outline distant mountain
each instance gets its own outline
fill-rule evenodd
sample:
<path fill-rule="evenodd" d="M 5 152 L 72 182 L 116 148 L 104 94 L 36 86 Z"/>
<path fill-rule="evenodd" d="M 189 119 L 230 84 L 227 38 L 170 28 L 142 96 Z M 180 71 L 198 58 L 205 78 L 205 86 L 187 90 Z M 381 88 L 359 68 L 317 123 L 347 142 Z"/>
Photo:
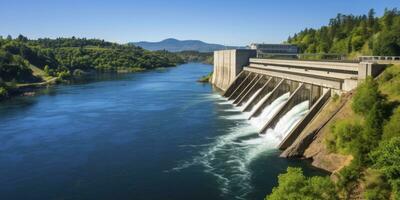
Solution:
<path fill-rule="evenodd" d="M 210 52 L 218 50 L 229 49 L 239 48 L 241 47 L 227 46 L 226 46 L 218 44 L 214 44 L 206 43 L 202 41 L 198 40 L 178 40 L 173 38 L 169 38 L 159 42 L 148 42 L 144 41 L 131 43 L 137 46 L 139 46 L 145 49 L 153 51 L 158 50 L 167 50 L 171 52 L 189 51 Z"/>

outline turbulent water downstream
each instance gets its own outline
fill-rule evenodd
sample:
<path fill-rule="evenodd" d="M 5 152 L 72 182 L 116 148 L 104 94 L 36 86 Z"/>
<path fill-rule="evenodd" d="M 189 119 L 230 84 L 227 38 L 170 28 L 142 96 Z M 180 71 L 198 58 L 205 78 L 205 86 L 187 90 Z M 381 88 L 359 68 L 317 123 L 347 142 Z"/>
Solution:
<path fill-rule="evenodd" d="M 259 135 L 258 131 L 277 109 L 287 101 L 289 94 L 284 94 L 264 109 L 258 117 L 248 120 L 249 112 L 241 111 L 255 96 L 249 98 L 241 107 L 237 107 L 214 91 L 209 84 L 196 83 L 197 79 L 211 71 L 212 66 L 200 64 L 187 64 L 178 67 L 134 74 L 98 77 L 89 82 L 69 85 L 62 85 L 43 90 L 41 95 L 34 97 L 21 97 L 0 103 L 0 199 L 175 199 L 215 200 L 230 199 L 263 199 L 277 183 L 277 175 L 285 171 L 288 166 L 301 166 L 309 174 L 318 173 L 303 162 L 278 158 L 279 152 L 276 147 L 286 134 L 308 110 L 308 102 L 303 102 L 295 106 L 278 121 L 275 127 L 267 130 L 265 135 Z"/>

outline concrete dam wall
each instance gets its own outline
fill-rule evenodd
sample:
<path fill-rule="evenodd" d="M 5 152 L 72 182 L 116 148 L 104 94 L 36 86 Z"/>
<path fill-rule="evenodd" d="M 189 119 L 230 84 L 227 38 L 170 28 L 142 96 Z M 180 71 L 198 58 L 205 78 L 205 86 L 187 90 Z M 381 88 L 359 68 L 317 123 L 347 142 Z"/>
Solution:
<path fill-rule="evenodd" d="M 213 69 L 214 74 L 211 81 L 213 85 L 222 90 L 225 91 L 228 87 L 234 80 L 238 74 L 242 71 L 243 67 L 249 63 L 249 57 L 256 57 L 256 52 L 251 50 L 238 49 L 236 50 L 229 50 L 215 51 L 214 54 L 214 71 Z"/>
<path fill-rule="evenodd" d="M 375 76 L 385 69 L 383 65 L 365 62 L 355 63 L 311 61 L 267 59 L 262 59 L 256 58 L 256 52 L 251 50 L 223 50 L 214 53 L 214 73 L 212 78 L 212 82 L 214 86 L 223 91 L 223 96 L 227 98 L 233 105 L 241 108 L 241 111 L 246 113 L 250 122 L 254 123 L 258 129 L 260 137 L 266 137 L 276 141 L 276 147 L 283 150 L 289 147 L 297 140 L 299 135 L 308 124 L 320 111 L 332 94 L 347 92 L 352 90 L 363 80 L 368 76 Z"/>

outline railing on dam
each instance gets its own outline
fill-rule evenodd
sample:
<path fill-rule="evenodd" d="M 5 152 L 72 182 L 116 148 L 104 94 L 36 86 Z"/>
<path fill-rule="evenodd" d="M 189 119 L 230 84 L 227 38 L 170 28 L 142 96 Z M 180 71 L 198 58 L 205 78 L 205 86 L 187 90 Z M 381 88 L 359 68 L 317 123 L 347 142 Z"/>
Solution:
<path fill-rule="evenodd" d="M 400 64 L 400 56 L 360 56 L 359 58 L 358 56 L 358 61 L 361 62 L 372 62 L 382 64 Z"/>
<path fill-rule="evenodd" d="M 266 59 L 285 59 L 306 60 L 312 60 L 316 61 L 320 60 L 327 61 L 336 61 L 334 62 L 342 61 L 347 62 L 352 62 L 351 60 L 349 61 L 345 55 L 344 54 L 326 53 L 301 53 L 296 54 L 282 53 L 269 53 L 257 52 L 257 58 Z"/>

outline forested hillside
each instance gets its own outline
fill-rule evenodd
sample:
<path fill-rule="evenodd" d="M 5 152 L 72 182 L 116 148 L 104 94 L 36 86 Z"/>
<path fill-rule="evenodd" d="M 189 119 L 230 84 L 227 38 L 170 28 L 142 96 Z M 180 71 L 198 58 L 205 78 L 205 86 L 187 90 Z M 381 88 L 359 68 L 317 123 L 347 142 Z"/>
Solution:
<path fill-rule="evenodd" d="M 151 52 L 130 44 L 124 45 L 104 41 L 95 39 L 62 38 L 54 39 L 45 39 L 31 40 L 21 35 L 13 40 L 10 36 L 4 38 L 0 37 L 0 87 L 2 87 L 0 94 L 6 95 L 7 87 L 12 82 L 13 84 L 39 82 L 48 77 L 57 77 L 61 79 L 66 79 L 72 76 L 90 71 L 135 71 L 163 67 L 174 66 L 179 63 L 183 63 L 183 60 L 177 55 L 164 51 Z M 37 76 L 38 73 L 34 73 L 34 70 L 43 72 L 44 76 Z"/>
<path fill-rule="evenodd" d="M 400 55 L 400 13 L 397 9 L 385 10 L 383 17 L 375 17 L 375 12 L 372 8 L 368 13 L 369 14 L 359 16 L 338 14 L 336 18 L 332 18 L 327 26 L 324 26 L 318 29 L 307 28 L 291 37 L 288 38 L 287 43 L 298 45 L 302 53 L 334 53 L 348 55 L 352 57 L 360 55 L 387 55 L 389 56 Z"/>

